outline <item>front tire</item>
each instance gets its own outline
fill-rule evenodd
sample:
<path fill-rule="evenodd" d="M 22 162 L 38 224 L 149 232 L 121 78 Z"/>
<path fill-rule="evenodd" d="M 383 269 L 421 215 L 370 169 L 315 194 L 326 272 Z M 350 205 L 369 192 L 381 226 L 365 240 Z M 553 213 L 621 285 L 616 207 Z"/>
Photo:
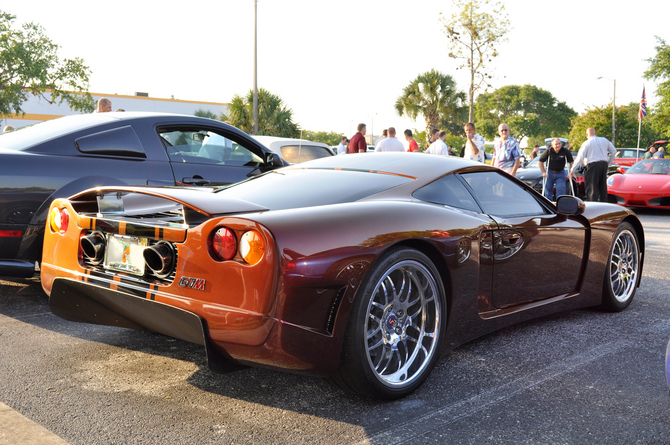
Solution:
<path fill-rule="evenodd" d="M 336 381 L 343 387 L 359 394 L 371 397 L 392 400 L 406 396 L 419 387 L 427 378 L 439 357 L 447 311 L 444 289 L 438 271 L 427 256 L 415 249 L 403 248 L 391 252 L 384 257 L 372 268 L 361 287 L 350 316 L 345 337 L 342 361 Z"/>
<path fill-rule="evenodd" d="M 640 267 L 640 250 L 637 235 L 631 224 L 624 222 L 618 228 L 615 234 L 613 243 L 610 249 L 604 279 L 603 287 L 602 308 L 609 311 L 618 312 L 626 308 L 632 301 L 635 295 Z"/>

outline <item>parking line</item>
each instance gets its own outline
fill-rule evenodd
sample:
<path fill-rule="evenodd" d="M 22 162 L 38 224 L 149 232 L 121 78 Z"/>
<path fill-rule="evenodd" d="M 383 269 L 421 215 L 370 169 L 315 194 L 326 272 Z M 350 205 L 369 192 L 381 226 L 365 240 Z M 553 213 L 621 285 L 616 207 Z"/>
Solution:
<path fill-rule="evenodd" d="M 8 406 L 0 402 L 0 444 L 5 445 L 68 445 L 68 443 L 56 435 L 34 422 L 30 420 Z"/>

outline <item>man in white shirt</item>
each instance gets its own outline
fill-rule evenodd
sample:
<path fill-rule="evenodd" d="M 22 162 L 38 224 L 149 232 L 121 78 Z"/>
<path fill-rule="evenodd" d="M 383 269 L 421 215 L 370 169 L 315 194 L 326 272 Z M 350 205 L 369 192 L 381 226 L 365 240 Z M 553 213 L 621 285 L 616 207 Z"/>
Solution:
<path fill-rule="evenodd" d="M 587 200 L 594 201 L 607 202 L 607 177 L 608 165 L 613 162 L 617 151 L 610 141 L 602 137 L 597 137 L 594 128 L 588 128 L 586 132 L 587 139 L 581 146 L 570 173 L 569 177 L 572 178 L 574 172 L 578 166 L 585 162 L 587 167 L 584 178 Z"/>
<path fill-rule="evenodd" d="M 439 131 L 437 140 L 430 145 L 426 151 L 426 153 L 448 155 L 448 148 L 445 142 L 446 136 L 446 131 Z"/>
<path fill-rule="evenodd" d="M 472 123 L 468 123 L 463 127 L 466 135 L 466 141 L 464 149 L 464 159 L 472 160 L 483 163 L 485 159 L 484 153 L 485 147 L 485 141 L 482 136 L 476 133 L 475 125 Z"/>
<path fill-rule="evenodd" d="M 337 147 L 337 153 L 338 155 L 342 154 L 346 154 L 347 150 L 347 148 L 348 140 L 346 136 L 343 136 L 340 143 Z"/>
<path fill-rule="evenodd" d="M 402 152 L 406 151 L 404 146 L 401 141 L 396 138 L 396 131 L 394 127 L 389 127 L 387 133 L 387 137 L 379 141 L 375 149 L 375 153 L 382 152 Z"/>

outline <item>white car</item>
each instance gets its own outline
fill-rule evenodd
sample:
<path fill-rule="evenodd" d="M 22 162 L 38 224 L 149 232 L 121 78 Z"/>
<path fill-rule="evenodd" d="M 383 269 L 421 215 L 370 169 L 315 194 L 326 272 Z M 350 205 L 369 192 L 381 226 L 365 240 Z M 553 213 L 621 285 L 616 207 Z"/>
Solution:
<path fill-rule="evenodd" d="M 251 136 L 275 153 L 279 154 L 283 159 L 292 164 L 300 163 L 316 159 L 336 155 L 333 151 L 327 144 L 300 139 L 287 138 L 268 136 Z"/>

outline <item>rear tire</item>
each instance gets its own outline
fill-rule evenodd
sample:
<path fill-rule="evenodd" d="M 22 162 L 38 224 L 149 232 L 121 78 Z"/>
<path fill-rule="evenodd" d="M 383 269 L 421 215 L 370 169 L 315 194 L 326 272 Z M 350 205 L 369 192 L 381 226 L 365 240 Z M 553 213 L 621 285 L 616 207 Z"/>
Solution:
<path fill-rule="evenodd" d="M 630 223 L 624 222 L 619 225 L 615 234 L 613 243 L 608 256 L 603 285 L 602 308 L 608 311 L 619 312 L 626 308 L 633 300 L 636 290 L 640 265 L 640 253 L 639 242 L 635 231 Z"/>
<path fill-rule="evenodd" d="M 447 315 L 447 309 L 444 290 L 438 271 L 428 257 L 419 251 L 408 248 L 402 248 L 386 254 L 370 271 L 360 289 L 349 319 L 343 347 L 342 361 L 335 382 L 346 389 L 365 396 L 390 400 L 404 397 L 418 388 L 427 378 L 439 357 Z"/>

